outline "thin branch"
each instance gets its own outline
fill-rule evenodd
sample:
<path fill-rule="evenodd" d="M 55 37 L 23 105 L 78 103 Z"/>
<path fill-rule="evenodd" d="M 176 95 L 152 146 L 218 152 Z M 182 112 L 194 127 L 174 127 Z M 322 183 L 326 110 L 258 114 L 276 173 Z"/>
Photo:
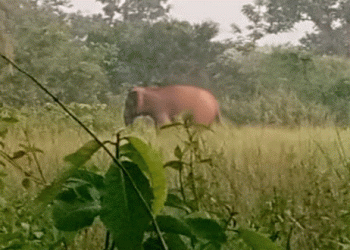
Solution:
<path fill-rule="evenodd" d="M 47 184 L 46 178 L 45 178 L 43 173 L 42 168 L 38 159 L 37 155 L 35 151 L 31 151 L 31 153 L 33 157 L 39 173 L 41 177 L 43 182 L 46 184 Z M 31 145 L 30 142 L 29 136 L 27 131 L 25 129 L 24 132 L 28 145 L 31 148 L 35 146 L 33 145 Z"/>
<path fill-rule="evenodd" d="M 22 69 L 8 58 L 2 54 L 0 54 L 1 57 L 15 68 L 20 72 L 29 78 L 42 90 L 49 96 L 50 96 L 55 103 L 60 107 L 76 122 L 96 141 L 111 158 L 116 165 L 118 166 L 131 182 L 133 188 L 141 200 L 147 211 L 151 217 L 154 226 L 158 236 L 162 244 L 162 248 L 165 250 L 169 249 L 168 248 L 162 235 L 158 224 L 157 224 L 155 216 L 154 216 L 150 207 L 140 191 L 131 175 L 121 163 L 118 159 L 116 159 L 109 149 L 105 145 L 95 134 L 76 117 L 64 104 L 37 80 L 31 75 Z"/>

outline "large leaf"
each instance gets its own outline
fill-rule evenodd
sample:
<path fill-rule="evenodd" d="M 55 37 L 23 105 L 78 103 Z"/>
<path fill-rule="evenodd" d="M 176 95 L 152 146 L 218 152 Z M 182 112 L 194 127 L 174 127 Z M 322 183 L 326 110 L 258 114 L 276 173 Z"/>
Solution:
<path fill-rule="evenodd" d="M 167 233 L 162 237 L 164 237 L 166 244 L 169 250 L 187 250 L 189 249 L 181 238 L 180 235 L 176 234 L 171 234 Z M 148 238 L 146 242 L 143 245 L 144 250 L 162 250 L 164 249 L 161 242 L 160 242 L 159 238 Z"/>
<path fill-rule="evenodd" d="M 68 202 L 55 200 L 53 206 L 53 216 L 55 227 L 61 230 L 66 231 L 75 231 L 91 225 L 92 225 L 94 219 L 100 212 L 101 208 L 99 202 L 93 200 L 89 202 L 85 201 L 79 201 L 78 196 L 72 200 Z"/>
<path fill-rule="evenodd" d="M 203 218 L 186 218 L 185 221 L 190 227 L 193 234 L 198 238 L 205 239 L 210 241 L 223 243 L 226 242 L 227 238 L 225 231 L 215 220 Z"/>
<path fill-rule="evenodd" d="M 148 145 L 138 138 L 134 137 L 128 137 L 128 143 L 120 147 L 120 155 L 127 157 L 133 162 L 139 166 L 139 167 L 149 179 L 153 190 L 154 200 L 152 205 L 152 209 L 154 214 L 158 214 L 164 206 L 166 200 L 167 194 L 167 186 L 165 173 L 161 156 L 159 152 Z"/>
<path fill-rule="evenodd" d="M 282 250 L 282 248 L 278 246 L 274 243 L 268 238 L 254 231 L 247 229 L 239 229 L 238 231 L 239 235 L 244 241 L 246 244 L 252 248 L 252 250 Z"/>
<path fill-rule="evenodd" d="M 112 164 L 105 176 L 105 187 L 102 193 L 102 209 L 100 217 L 112 234 L 119 250 L 135 250 L 142 249 L 142 242 L 145 230 L 146 230 L 151 220 L 151 216 L 146 209 L 144 204 L 133 187 L 129 178 L 125 175 L 121 169 L 114 164 Z M 153 198 L 153 194 L 149 182 L 137 165 L 131 162 L 122 162 L 123 166 L 127 169 L 141 193 L 145 201 L 151 206 L 151 202 Z"/>
<path fill-rule="evenodd" d="M 54 201 L 53 208 L 53 217 L 55 225 L 58 229 L 65 231 L 75 231 L 92 224 L 96 216 L 99 215 L 101 209 L 100 198 L 100 190 L 103 186 L 103 177 L 88 171 L 79 170 L 71 177 L 70 177 L 65 186 L 65 190 L 58 195 Z"/>
<path fill-rule="evenodd" d="M 166 206 L 172 207 L 184 210 L 185 211 L 188 213 L 191 213 L 191 210 L 182 199 L 177 196 L 178 195 L 172 194 L 168 194 L 167 199 L 165 205 Z"/>
<path fill-rule="evenodd" d="M 97 152 L 101 147 L 101 146 L 98 142 L 94 140 L 91 140 L 86 143 L 80 148 L 75 152 L 71 154 L 66 156 L 64 159 L 65 161 L 69 162 L 75 166 L 81 166 L 91 158 L 93 154 Z"/>
<path fill-rule="evenodd" d="M 38 212 L 40 213 L 43 208 L 44 208 L 53 201 L 56 196 L 60 193 L 62 189 L 62 185 L 69 179 L 76 170 L 77 169 L 70 169 L 68 170 L 63 172 L 59 174 L 59 176 L 51 183 L 43 189 L 42 189 L 38 195 L 35 199 L 35 205 L 37 205 L 33 208 Z"/>
<path fill-rule="evenodd" d="M 166 215 L 161 215 L 157 216 L 157 222 L 161 231 L 167 233 L 177 234 L 186 236 L 190 238 L 194 236 L 189 225 L 182 220 L 175 217 L 170 216 Z"/>

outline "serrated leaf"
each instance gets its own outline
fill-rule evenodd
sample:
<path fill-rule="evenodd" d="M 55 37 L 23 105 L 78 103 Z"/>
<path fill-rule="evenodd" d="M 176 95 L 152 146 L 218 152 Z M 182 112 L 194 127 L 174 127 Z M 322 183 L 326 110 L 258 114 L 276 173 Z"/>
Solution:
<path fill-rule="evenodd" d="M 154 214 L 158 214 L 163 208 L 166 200 L 167 194 L 167 185 L 165 173 L 161 156 L 160 152 L 154 149 L 138 138 L 134 137 L 129 137 L 126 139 L 130 142 L 120 147 L 120 155 L 128 158 L 137 165 L 144 173 L 149 179 L 152 187 L 154 198 L 152 205 L 152 209 Z"/>
<path fill-rule="evenodd" d="M 188 218 L 184 220 L 190 227 L 192 231 L 192 232 L 196 237 L 212 241 L 217 242 L 223 243 L 226 242 L 227 238 L 225 231 L 215 220 L 203 218 Z"/>
<path fill-rule="evenodd" d="M 12 160 L 21 158 L 22 157 L 27 154 L 26 153 L 26 152 L 22 150 L 18 150 L 20 151 L 16 151 L 11 158 Z"/>
<path fill-rule="evenodd" d="M 166 163 L 165 162 L 164 168 L 168 167 L 173 168 L 173 169 L 179 171 L 177 170 L 181 170 L 183 167 L 183 162 L 181 161 L 170 161 Z"/>
<path fill-rule="evenodd" d="M 254 231 L 247 229 L 243 229 L 243 228 L 238 230 L 238 232 L 239 236 L 243 239 L 246 244 L 252 248 L 252 250 L 282 250 L 282 248 L 278 246 L 274 243 L 268 238 Z"/>
<path fill-rule="evenodd" d="M 144 233 L 151 219 L 150 215 L 146 209 L 144 204 L 137 193 L 134 189 L 129 178 L 125 175 L 121 169 L 114 164 L 112 164 L 105 176 L 105 187 L 101 197 L 102 203 L 101 219 L 113 236 L 117 247 L 120 250 L 141 250 Z M 130 175 L 141 192 L 144 199 L 150 207 L 153 198 L 153 194 L 148 180 L 136 164 L 129 162 L 122 162 L 123 166 L 127 169 Z"/>
<path fill-rule="evenodd" d="M 80 166 L 81 166 L 91 158 L 93 154 L 97 152 L 101 147 L 101 145 L 97 142 L 95 140 L 91 140 L 86 143 L 74 153 L 69 155 L 64 158 L 65 161 L 69 162 L 75 166 L 79 167 Z"/>

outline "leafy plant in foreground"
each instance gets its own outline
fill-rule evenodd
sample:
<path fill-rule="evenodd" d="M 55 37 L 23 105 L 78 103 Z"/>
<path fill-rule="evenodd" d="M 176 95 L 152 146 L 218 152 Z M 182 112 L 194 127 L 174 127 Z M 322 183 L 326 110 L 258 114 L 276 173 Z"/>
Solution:
<path fill-rule="evenodd" d="M 150 249 L 163 248 L 159 239 L 154 237 L 154 228 L 151 224 L 151 218 L 136 191 L 132 187 L 130 179 L 126 178 L 124 172 L 113 163 L 104 176 L 79 169 L 74 170 L 65 183 L 63 188 L 56 197 L 53 204 L 53 218 L 57 228 L 66 231 L 76 231 L 92 224 L 95 217 L 99 216 L 113 237 L 116 247 L 121 250 L 126 249 Z M 120 147 L 120 158 L 123 165 L 128 171 L 142 194 L 143 198 L 152 209 L 153 213 L 159 215 L 155 218 L 169 249 L 187 249 L 191 246 L 211 246 L 215 249 L 220 249 L 222 244 L 226 242 L 227 237 L 224 229 L 217 221 L 207 218 L 188 216 L 175 216 L 167 214 L 167 209 L 163 210 L 164 204 L 168 207 L 174 205 L 174 195 L 169 195 L 165 200 L 167 190 L 165 181 L 164 170 L 159 153 L 139 139 L 132 137 L 127 137 L 127 143 Z M 97 145 L 90 141 L 74 153 L 64 158 L 74 164 L 83 165 L 96 151 Z M 184 205 L 182 209 L 191 210 Z"/>
<path fill-rule="evenodd" d="M 196 125 L 191 122 L 191 117 L 187 117 L 182 124 L 181 122 L 163 126 L 162 129 L 166 129 L 174 127 L 185 131 L 186 138 L 183 142 L 184 146 L 178 144 L 174 150 L 174 154 L 177 160 L 167 162 L 164 166 L 178 171 L 179 181 L 179 188 L 168 195 L 168 199 L 165 205 L 183 211 L 183 215 L 176 218 L 180 221 L 173 222 L 173 218 L 162 218 L 159 222 L 160 227 L 166 223 L 171 226 L 166 227 L 168 233 L 174 233 L 174 228 L 181 229 L 175 233 L 188 236 L 192 241 L 192 247 L 199 245 L 201 249 L 221 249 L 226 246 L 232 247 L 229 241 L 243 241 L 246 247 L 256 250 L 270 250 L 281 249 L 268 238 L 252 230 L 237 226 L 235 222 L 231 227 L 231 221 L 236 213 L 231 211 L 228 219 L 223 218 L 214 211 L 209 211 L 205 200 L 198 190 L 205 188 L 199 176 L 199 169 L 204 167 L 204 164 L 208 164 L 211 169 L 215 166 L 212 157 L 207 157 L 204 148 L 205 142 L 201 135 L 203 131 L 215 132 L 209 128 L 202 125 Z M 206 216 L 201 215 L 204 209 Z M 226 206 L 223 204 L 217 204 L 220 206 Z M 177 250 L 182 248 L 173 248 Z"/>

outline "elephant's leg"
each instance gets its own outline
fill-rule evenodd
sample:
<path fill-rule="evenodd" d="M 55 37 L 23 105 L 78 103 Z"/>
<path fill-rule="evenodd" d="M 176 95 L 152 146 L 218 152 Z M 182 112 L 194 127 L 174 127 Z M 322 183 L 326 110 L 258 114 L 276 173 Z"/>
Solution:
<path fill-rule="evenodd" d="M 155 120 L 157 124 L 157 125 L 161 126 L 165 124 L 171 123 L 171 121 L 170 117 L 167 113 L 163 112 L 164 113 L 161 113 L 157 115 Z"/>

